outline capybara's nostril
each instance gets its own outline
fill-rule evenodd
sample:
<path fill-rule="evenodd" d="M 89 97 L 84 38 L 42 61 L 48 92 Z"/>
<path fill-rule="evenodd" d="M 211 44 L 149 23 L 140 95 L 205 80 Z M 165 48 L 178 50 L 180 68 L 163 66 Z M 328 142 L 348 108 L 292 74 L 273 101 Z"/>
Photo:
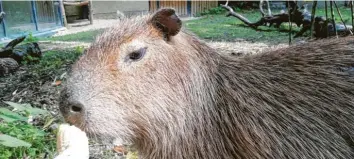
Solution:
<path fill-rule="evenodd" d="M 64 100 L 60 105 L 60 110 L 66 122 L 67 122 L 74 125 L 81 125 L 82 122 L 84 122 L 85 116 L 85 110 L 83 104 L 82 104 L 79 102 L 74 100 L 70 100 L 70 99 L 68 100 Z"/>
<path fill-rule="evenodd" d="M 67 89 L 65 89 L 61 92 L 61 96 L 59 106 L 60 111 L 63 116 L 68 123 L 76 125 L 80 125 L 81 122 L 83 122 L 85 114 L 85 112 L 84 105 L 80 102 L 77 100 L 73 99 L 73 98 L 70 93 Z"/>
<path fill-rule="evenodd" d="M 65 99 L 60 102 L 60 110 L 61 112 L 64 116 L 77 115 L 84 113 L 84 107 L 80 102 L 72 100 Z"/>
<path fill-rule="evenodd" d="M 74 103 L 73 102 L 71 106 L 70 106 L 72 114 L 73 113 L 82 113 L 83 112 L 83 108 L 82 104 L 75 102 Z"/>

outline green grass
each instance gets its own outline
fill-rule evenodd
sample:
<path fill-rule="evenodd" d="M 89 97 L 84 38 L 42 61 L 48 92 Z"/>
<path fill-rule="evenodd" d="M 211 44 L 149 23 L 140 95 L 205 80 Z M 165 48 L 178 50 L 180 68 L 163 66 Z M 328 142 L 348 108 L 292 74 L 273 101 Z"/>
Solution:
<path fill-rule="evenodd" d="M 101 34 L 104 30 L 105 29 L 100 29 L 96 30 L 93 30 L 81 32 L 75 34 L 71 34 L 60 36 L 46 38 L 40 39 L 42 40 L 59 41 L 67 41 L 84 42 L 93 42 L 95 39 L 97 35 Z"/>
<path fill-rule="evenodd" d="M 184 24 L 188 29 L 199 36 L 200 38 L 217 41 L 233 41 L 237 39 L 242 39 L 255 42 L 278 43 L 283 43 L 287 42 L 288 36 L 287 29 L 288 25 L 283 25 L 278 29 L 273 27 L 259 26 L 260 31 L 257 31 L 245 25 L 239 20 L 233 17 L 225 17 L 225 15 L 208 15 L 200 19 L 188 21 Z M 255 21 L 262 16 L 258 12 L 252 11 L 245 11 L 241 13 L 251 21 Z M 293 29 L 296 30 L 296 28 Z"/>
<path fill-rule="evenodd" d="M 35 126 L 23 122 L 1 123 L 0 121 L 0 132 L 30 143 L 32 145 L 29 147 L 18 147 L 14 148 L 10 147 L 7 147 L 0 145 L 0 159 L 15 158 L 22 158 L 26 157 L 35 158 L 43 158 L 47 155 L 53 157 L 56 150 L 56 137 L 55 133 L 51 132 L 46 132 Z"/>
<path fill-rule="evenodd" d="M 219 41 L 233 41 L 237 39 L 243 39 L 248 41 L 257 42 L 261 42 L 273 44 L 282 43 L 288 43 L 288 31 L 287 33 L 289 27 L 288 23 L 283 23 L 278 30 L 278 28 L 263 26 L 258 27 L 259 31 L 253 29 L 245 25 L 241 21 L 234 17 L 226 17 L 225 14 L 220 14 L 216 15 L 207 15 L 199 19 L 189 21 L 185 22 L 185 26 L 191 31 L 203 39 Z M 254 22 L 260 19 L 261 16 L 258 10 L 236 10 L 236 12 L 240 13 L 251 21 Z M 350 8 L 340 8 L 343 18 L 347 24 L 351 24 L 350 17 Z M 325 12 L 324 9 L 318 9 L 316 15 L 320 15 L 325 16 Z M 293 35 L 301 29 L 293 25 Z M 341 23 L 340 19 L 335 12 L 335 17 L 336 22 Z M 273 11 L 273 15 L 277 13 L 276 11 Z"/>
<path fill-rule="evenodd" d="M 343 19 L 347 25 L 348 24 L 351 25 L 351 15 L 350 11 L 351 12 L 349 7 L 345 8 L 346 7 L 340 7 L 339 9 L 342 15 Z M 339 16 L 336 9 L 334 7 L 334 14 L 335 20 L 337 23 L 341 23 L 342 24 Z M 326 13 L 325 15 L 325 10 L 323 9 L 317 9 L 316 11 L 316 15 L 320 15 L 324 17 L 325 17 Z M 329 10 L 328 8 L 328 18 L 331 18 L 330 8 Z"/>
<path fill-rule="evenodd" d="M 0 133 L 1 137 L 0 142 L 0 159 L 13 158 L 43 158 L 46 156 L 53 158 L 56 148 L 56 134 L 52 131 L 48 131 L 47 127 L 34 124 L 44 122 L 44 125 L 49 125 L 46 123 L 52 123 L 49 121 L 53 121 L 53 118 L 48 111 L 42 109 L 34 108 L 27 104 L 21 104 L 10 102 L 5 102 L 8 106 L 1 105 L 0 116 Z M 27 123 L 31 117 L 37 121 L 32 123 Z"/>
<path fill-rule="evenodd" d="M 45 52 L 39 62 L 34 64 L 32 63 L 25 63 L 29 69 L 30 72 L 29 72 L 27 76 L 33 80 L 39 81 L 50 80 L 54 77 L 62 74 L 70 68 L 71 64 L 73 64 L 79 57 L 83 52 L 84 47 L 75 47 L 77 48 L 62 50 L 57 50 L 49 51 Z"/>

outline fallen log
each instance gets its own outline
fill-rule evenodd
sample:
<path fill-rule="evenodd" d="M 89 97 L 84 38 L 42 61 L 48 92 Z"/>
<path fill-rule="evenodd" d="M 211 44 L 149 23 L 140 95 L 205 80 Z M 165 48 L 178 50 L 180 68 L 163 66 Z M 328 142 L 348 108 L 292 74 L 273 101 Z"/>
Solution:
<path fill-rule="evenodd" d="M 277 29 L 283 23 L 295 23 L 298 27 L 302 27 L 298 33 L 294 36 L 295 38 L 303 35 L 306 31 L 311 30 L 311 20 L 312 14 L 308 12 L 306 4 L 300 9 L 295 1 L 289 1 L 288 13 L 284 12 L 277 14 L 273 14 L 268 10 L 268 15 L 264 12 L 262 8 L 264 0 L 260 0 L 260 11 L 262 16 L 257 22 L 252 22 L 241 14 L 235 12 L 232 7 L 228 6 L 228 0 L 225 5 L 220 3 L 220 6 L 228 11 L 226 17 L 232 16 L 238 19 L 248 26 L 259 31 L 258 26 L 268 25 L 270 28 L 274 23 Z M 319 38 L 325 38 L 329 35 L 333 35 L 336 31 L 342 35 L 350 34 L 353 28 L 346 26 L 342 24 L 337 24 L 333 25 L 331 21 L 321 16 L 314 16 L 314 26 L 313 33 L 314 37 Z M 327 29 L 331 33 L 327 34 Z M 267 9 L 269 10 L 269 4 Z"/>
<path fill-rule="evenodd" d="M 39 59 L 42 55 L 42 53 L 39 47 L 38 43 L 35 42 L 22 44 L 23 45 L 17 45 L 20 43 L 26 38 L 26 36 L 22 36 L 20 37 L 15 39 L 8 43 L 5 47 L 1 48 L 0 49 L 0 76 L 1 76 L 14 72 L 19 66 L 23 60 L 27 60 L 27 62 L 35 62 L 39 60 Z M 30 58 L 25 58 L 27 57 L 32 57 Z"/>
<path fill-rule="evenodd" d="M 34 60 L 35 61 L 26 61 L 29 62 L 34 62 L 38 60 L 42 55 L 41 49 L 39 47 L 38 43 L 34 42 L 30 43 L 28 43 L 21 45 L 17 46 L 14 48 L 10 57 L 14 59 L 19 63 L 21 63 L 27 55 L 35 58 L 30 58 Z M 37 60 L 34 59 L 37 58 Z"/>
<path fill-rule="evenodd" d="M 12 53 L 13 48 L 18 44 L 22 42 L 26 37 L 27 36 L 22 36 L 20 37 L 19 37 L 13 40 L 7 44 L 4 48 L 0 48 L 0 58 L 6 57 L 10 57 Z"/>

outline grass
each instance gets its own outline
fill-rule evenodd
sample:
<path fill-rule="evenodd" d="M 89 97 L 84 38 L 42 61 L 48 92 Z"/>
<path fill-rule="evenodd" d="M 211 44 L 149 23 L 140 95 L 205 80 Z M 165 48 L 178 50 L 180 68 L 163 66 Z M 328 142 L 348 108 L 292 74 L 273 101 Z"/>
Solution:
<path fill-rule="evenodd" d="M 283 25 L 279 32 L 277 28 L 262 26 L 258 28 L 262 31 L 257 31 L 245 25 L 240 21 L 238 19 L 229 17 L 225 17 L 225 15 L 208 15 L 201 19 L 189 21 L 186 22 L 185 25 L 188 29 L 197 35 L 201 38 L 209 40 L 218 41 L 233 41 L 237 39 L 243 39 L 254 42 L 267 42 L 282 43 L 287 41 L 288 35 Z M 260 15 L 256 16 L 256 13 L 248 13 L 246 16 L 255 21 L 255 17 L 259 17 Z"/>
<path fill-rule="evenodd" d="M 83 47 L 76 47 L 76 48 L 68 50 L 61 50 L 47 51 L 42 57 L 38 64 L 28 66 L 34 70 L 31 70 L 38 73 L 42 73 L 45 74 L 49 72 L 46 72 L 50 70 L 56 72 L 64 66 L 69 67 L 68 65 L 71 64 L 78 59 L 78 58 L 82 53 L 84 49 Z M 58 74 L 59 72 L 55 73 L 53 74 Z"/>
<path fill-rule="evenodd" d="M 346 7 L 340 7 L 339 9 L 342 15 L 343 19 L 347 25 L 348 24 L 351 25 L 351 15 L 350 11 L 351 12 L 349 7 L 345 8 Z M 341 23 L 342 24 L 339 16 L 336 9 L 334 7 L 334 14 L 335 20 L 337 23 Z M 316 15 L 320 15 L 324 17 L 325 17 L 325 10 L 323 9 L 317 9 L 316 11 Z M 328 18 L 331 18 L 330 8 L 329 10 L 328 8 Z"/>
<path fill-rule="evenodd" d="M 283 23 L 279 29 L 273 27 L 261 26 L 258 29 L 262 31 L 257 31 L 245 25 L 241 21 L 234 17 L 226 17 L 225 14 L 207 15 L 199 19 L 193 20 L 185 22 L 185 26 L 191 31 L 203 39 L 219 41 L 233 41 L 236 39 L 243 39 L 248 41 L 257 42 L 261 42 L 273 44 L 282 43 L 288 43 L 288 30 L 289 26 L 288 23 Z M 251 21 L 254 22 L 260 19 L 261 15 L 258 10 L 236 10 L 236 12 L 240 13 Z M 350 8 L 340 8 L 344 20 L 347 24 L 351 24 L 350 17 Z M 325 16 L 325 9 L 317 9 L 316 14 L 317 15 Z M 301 29 L 293 25 L 293 35 Z M 340 19 L 335 12 L 335 19 L 337 23 L 341 23 Z M 273 15 L 278 12 L 273 11 Z"/>
<path fill-rule="evenodd" d="M 49 112 L 38 108 L 34 108 L 27 104 L 21 104 L 9 102 L 4 102 L 11 107 L 2 106 L 0 112 L 0 133 L 1 137 L 0 142 L 0 159 L 13 158 L 45 158 L 45 156 L 52 158 L 55 152 L 56 146 L 55 142 L 56 140 L 56 136 L 54 132 L 47 129 L 43 126 L 32 124 L 28 122 L 31 117 L 37 120 L 36 122 L 51 123 L 47 121 L 52 121 L 53 117 L 49 113 Z"/>
<path fill-rule="evenodd" d="M 23 122 L 15 122 L 11 123 L 0 123 L 0 132 L 30 143 L 32 145 L 29 147 L 19 147 L 15 148 L 0 146 L 0 158 L 4 159 L 9 158 L 23 158 L 27 157 L 34 158 L 43 158 L 47 155 L 53 157 L 56 149 L 56 138 L 55 133 L 51 132 L 44 131 L 37 127 Z"/>

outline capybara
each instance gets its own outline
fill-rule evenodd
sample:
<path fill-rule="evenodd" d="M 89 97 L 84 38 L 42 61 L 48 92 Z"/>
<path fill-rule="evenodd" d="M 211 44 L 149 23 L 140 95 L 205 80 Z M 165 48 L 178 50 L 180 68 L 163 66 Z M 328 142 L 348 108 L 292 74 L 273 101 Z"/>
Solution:
<path fill-rule="evenodd" d="M 354 158 L 354 38 L 351 37 L 313 42 L 253 55 L 247 55 L 235 58 L 219 54 L 196 37 L 182 29 L 182 23 L 173 9 L 164 8 L 150 15 L 123 20 L 97 38 L 73 67 L 64 90 L 61 96 L 60 109 L 65 119 L 70 123 L 79 127 L 92 136 L 107 140 L 118 138 L 125 143 L 130 143 L 138 150 L 140 158 L 149 159 L 282 159 L 298 158 L 305 159 Z"/>

